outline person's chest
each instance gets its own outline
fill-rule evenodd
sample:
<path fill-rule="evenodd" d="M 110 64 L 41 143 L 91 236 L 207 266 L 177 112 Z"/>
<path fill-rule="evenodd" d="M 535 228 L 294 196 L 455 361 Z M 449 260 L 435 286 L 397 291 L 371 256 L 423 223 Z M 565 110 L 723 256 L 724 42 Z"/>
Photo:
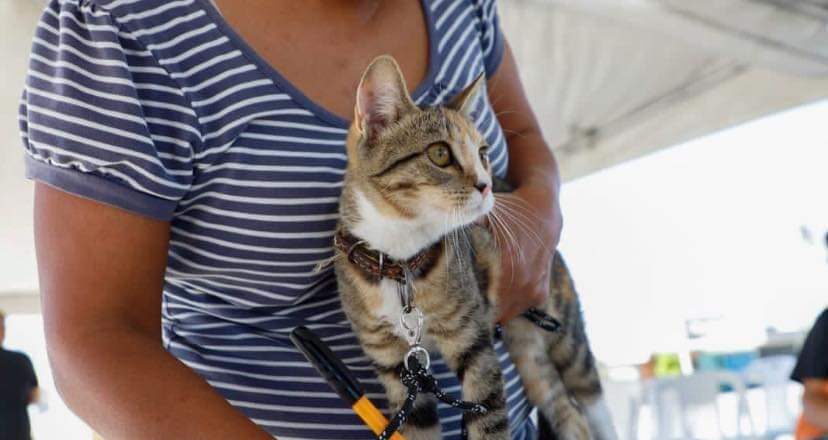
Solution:
<path fill-rule="evenodd" d="M 6 351 L 0 350 L 0 401 L 5 396 L 6 398 L 13 397 L 16 399 L 25 385 L 25 379 L 22 373 L 23 371 L 21 363 L 17 357 L 12 353 Z"/>
<path fill-rule="evenodd" d="M 244 307 L 283 306 L 334 293 L 330 271 L 321 271 L 316 267 L 332 255 L 332 238 L 338 218 L 338 205 L 347 159 L 345 141 L 359 77 L 368 63 L 377 53 L 392 53 L 400 61 L 415 100 L 421 106 L 442 105 L 481 74 L 484 62 L 472 2 L 428 2 L 428 12 L 415 0 L 385 1 L 401 9 L 387 12 L 390 16 L 373 22 L 371 29 L 389 26 L 366 39 L 372 46 L 333 38 L 337 31 L 329 21 L 313 25 L 333 33 L 332 44 L 305 45 L 304 28 L 314 23 L 309 17 L 295 19 L 286 11 L 256 10 L 259 5 L 276 0 L 246 0 L 238 3 L 250 10 L 232 11 L 241 6 L 218 0 L 219 17 L 205 0 L 196 4 L 208 9 L 188 11 L 187 16 L 197 17 L 163 32 L 146 33 L 143 41 L 159 58 L 185 61 L 164 64 L 192 102 L 199 119 L 203 142 L 194 154 L 196 173 L 173 218 L 166 288 L 170 293 L 193 303 L 204 302 L 209 295 Z M 505 142 L 492 108 L 485 99 L 474 121 L 493 149 L 490 150 L 493 169 L 500 173 L 506 172 Z M 153 22 L 141 23 L 148 30 L 176 18 L 163 15 L 153 16 Z M 240 24 L 233 17 L 256 22 L 256 26 Z M 424 48 L 408 50 L 409 45 L 419 42 Z M 244 32 L 245 41 L 239 41 L 237 33 Z M 236 32 L 226 29 L 226 20 Z"/>
<path fill-rule="evenodd" d="M 355 92 L 364 68 L 378 55 L 387 54 L 394 56 L 402 68 L 409 90 L 414 90 L 426 77 L 429 64 L 429 35 L 427 17 L 420 0 L 374 1 L 328 1 L 324 3 L 263 0 L 249 0 L 245 2 L 232 2 L 228 0 L 216 0 L 216 4 L 227 22 L 241 35 L 254 50 L 298 89 L 319 105 L 346 120 L 351 120 L 355 99 Z"/>

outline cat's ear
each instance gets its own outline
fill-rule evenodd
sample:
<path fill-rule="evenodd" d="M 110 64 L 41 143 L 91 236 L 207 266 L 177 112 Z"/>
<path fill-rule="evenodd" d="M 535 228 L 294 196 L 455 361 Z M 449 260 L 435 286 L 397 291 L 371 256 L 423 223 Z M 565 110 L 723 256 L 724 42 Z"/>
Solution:
<path fill-rule="evenodd" d="M 383 129 L 417 108 L 411 99 L 406 88 L 406 84 L 399 67 L 393 57 L 386 55 L 382 55 L 373 60 L 364 73 L 358 87 L 355 111 L 355 124 L 360 133 L 369 138 L 373 138 Z"/>
<path fill-rule="evenodd" d="M 457 111 L 470 118 L 475 107 L 475 105 L 480 94 L 484 90 L 485 78 L 485 74 L 481 73 L 474 81 L 457 95 L 448 103 L 447 107 Z"/>

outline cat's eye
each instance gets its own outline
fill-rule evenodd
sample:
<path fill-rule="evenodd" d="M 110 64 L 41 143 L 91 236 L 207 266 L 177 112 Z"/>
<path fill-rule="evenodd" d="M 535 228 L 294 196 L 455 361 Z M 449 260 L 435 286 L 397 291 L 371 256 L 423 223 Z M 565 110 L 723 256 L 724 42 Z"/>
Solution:
<path fill-rule="evenodd" d="M 489 159 L 488 152 L 489 154 L 489 148 L 488 146 L 484 146 L 480 148 L 479 152 L 479 156 L 481 161 L 484 166 L 488 163 Z"/>
<path fill-rule="evenodd" d="M 427 150 L 427 155 L 430 161 L 436 165 L 442 167 L 449 166 L 452 162 L 452 156 L 450 148 L 445 142 L 437 142 L 429 146 Z"/>

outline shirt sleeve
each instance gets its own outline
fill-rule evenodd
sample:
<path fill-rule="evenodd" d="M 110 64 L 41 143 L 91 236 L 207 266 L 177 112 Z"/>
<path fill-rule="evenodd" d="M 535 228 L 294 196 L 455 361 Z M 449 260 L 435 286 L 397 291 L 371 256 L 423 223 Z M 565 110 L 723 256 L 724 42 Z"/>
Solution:
<path fill-rule="evenodd" d="M 196 113 L 177 83 L 146 48 L 131 33 L 119 28 L 116 20 L 106 11 L 87 1 L 51 0 L 37 26 L 32 48 L 28 75 L 20 106 L 20 123 L 28 177 L 74 194 L 144 215 L 165 220 L 170 219 L 179 201 L 189 190 L 193 177 L 193 158 L 200 145 L 201 133 Z"/>
<path fill-rule="evenodd" d="M 34 369 L 30 359 L 26 356 L 24 356 L 24 362 L 26 371 L 25 372 L 25 378 L 26 382 L 30 389 L 37 388 L 39 386 L 37 377 Z"/>
<path fill-rule="evenodd" d="M 497 9 L 497 0 L 472 0 L 478 20 L 480 24 L 479 32 L 479 36 L 484 58 L 484 66 L 487 77 L 491 77 L 497 70 L 503 58 L 505 43 L 503 34 L 500 28 L 499 17 Z"/>
<path fill-rule="evenodd" d="M 798 358 L 797 363 L 791 375 L 792 379 L 801 383 L 808 379 L 828 379 L 828 308 L 819 317 L 807 336 Z"/>

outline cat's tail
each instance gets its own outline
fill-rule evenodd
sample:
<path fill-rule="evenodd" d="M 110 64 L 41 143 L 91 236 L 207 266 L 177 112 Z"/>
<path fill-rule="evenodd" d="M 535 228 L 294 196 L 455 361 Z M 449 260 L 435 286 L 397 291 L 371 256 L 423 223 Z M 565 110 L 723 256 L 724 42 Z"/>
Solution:
<path fill-rule="evenodd" d="M 558 332 L 545 334 L 547 353 L 558 371 L 564 386 L 570 396 L 576 400 L 587 418 L 593 438 L 600 440 L 617 440 L 611 416 L 605 401 L 595 358 L 589 346 L 580 301 L 570 272 L 561 254 L 557 250 L 553 259 L 549 299 L 545 308 L 547 313 L 559 320 L 563 326 Z"/>

